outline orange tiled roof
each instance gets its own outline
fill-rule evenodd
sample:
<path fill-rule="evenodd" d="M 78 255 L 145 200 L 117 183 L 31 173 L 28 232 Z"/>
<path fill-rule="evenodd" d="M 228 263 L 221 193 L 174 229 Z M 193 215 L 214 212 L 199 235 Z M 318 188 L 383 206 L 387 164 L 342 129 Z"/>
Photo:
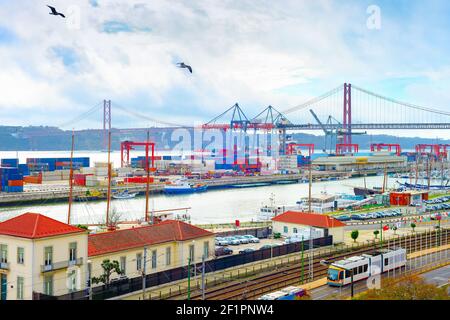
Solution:
<path fill-rule="evenodd" d="M 282 222 L 289 223 L 305 225 L 316 227 L 325 228 L 341 227 L 347 225 L 342 222 L 327 215 L 320 214 L 316 213 L 307 213 L 291 211 L 288 211 L 273 218 L 272 217 L 272 221 Z"/>
<path fill-rule="evenodd" d="M 39 238 L 43 238 L 66 234 L 82 232 L 86 232 L 86 230 L 75 227 L 48 217 L 44 215 L 35 213 L 26 213 L 0 223 L 0 234 L 18 237 L 34 239 Z"/>
<path fill-rule="evenodd" d="M 88 256 L 93 256 L 135 248 L 155 244 L 174 241 L 184 241 L 212 235 L 213 233 L 208 231 L 181 221 L 171 220 L 167 220 L 154 225 L 114 231 L 88 235 Z"/>

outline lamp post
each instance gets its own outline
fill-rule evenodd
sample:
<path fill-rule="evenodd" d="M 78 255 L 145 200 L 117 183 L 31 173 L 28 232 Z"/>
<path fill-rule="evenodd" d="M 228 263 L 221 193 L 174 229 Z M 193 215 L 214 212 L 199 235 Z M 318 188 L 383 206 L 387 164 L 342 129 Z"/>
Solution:
<path fill-rule="evenodd" d="M 147 247 L 144 247 L 143 263 L 142 270 L 142 290 L 143 300 L 145 300 L 146 288 L 146 273 L 147 255 Z"/>
<path fill-rule="evenodd" d="M 355 297 L 354 296 L 354 284 L 353 269 L 345 269 L 344 267 L 344 270 L 350 272 L 351 282 L 351 298 Z"/>
<path fill-rule="evenodd" d="M 202 257 L 202 300 L 205 300 L 205 254 L 203 254 Z"/>
<path fill-rule="evenodd" d="M 191 258 L 189 255 L 188 260 L 188 290 L 187 294 L 188 292 L 187 300 L 190 300 L 190 273 Z"/>
<path fill-rule="evenodd" d="M 92 264 L 91 260 L 89 260 L 87 261 L 88 267 L 88 282 L 89 286 L 88 291 L 88 296 L 89 300 L 92 300 Z"/>
<path fill-rule="evenodd" d="M 302 234 L 301 251 L 301 284 L 305 283 L 304 282 L 304 237 Z"/>

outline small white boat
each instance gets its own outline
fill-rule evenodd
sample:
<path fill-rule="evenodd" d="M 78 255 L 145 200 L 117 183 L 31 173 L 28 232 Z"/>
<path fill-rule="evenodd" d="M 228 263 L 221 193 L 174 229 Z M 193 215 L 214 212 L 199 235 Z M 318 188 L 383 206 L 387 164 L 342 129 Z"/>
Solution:
<path fill-rule="evenodd" d="M 130 193 L 127 191 L 123 191 L 125 192 L 116 193 L 111 196 L 115 199 L 119 199 L 122 200 L 131 199 L 136 197 L 137 193 Z"/>
<path fill-rule="evenodd" d="M 275 205 L 274 202 L 274 194 L 271 194 L 270 201 L 270 205 L 265 205 L 261 207 L 258 213 L 256 220 L 259 221 L 270 221 L 272 218 L 289 210 L 298 211 L 303 210 L 299 202 L 295 205 Z"/>

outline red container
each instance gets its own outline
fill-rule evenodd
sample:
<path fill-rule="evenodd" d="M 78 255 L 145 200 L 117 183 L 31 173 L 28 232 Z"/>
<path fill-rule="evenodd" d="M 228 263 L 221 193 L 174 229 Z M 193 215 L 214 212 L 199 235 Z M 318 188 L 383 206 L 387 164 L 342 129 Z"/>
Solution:
<path fill-rule="evenodd" d="M 22 186 L 24 185 L 24 181 L 22 180 L 9 180 L 8 182 L 8 186 Z"/>
<path fill-rule="evenodd" d="M 85 186 L 86 184 L 86 176 L 89 174 L 75 174 L 74 177 L 74 185 L 81 186 Z"/>
<path fill-rule="evenodd" d="M 129 177 L 124 180 L 127 183 L 147 183 L 147 177 L 144 177 L 138 176 L 136 177 Z M 148 181 L 150 182 L 148 183 L 152 183 L 154 182 L 154 178 L 152 177 L 150 177 Z"/>

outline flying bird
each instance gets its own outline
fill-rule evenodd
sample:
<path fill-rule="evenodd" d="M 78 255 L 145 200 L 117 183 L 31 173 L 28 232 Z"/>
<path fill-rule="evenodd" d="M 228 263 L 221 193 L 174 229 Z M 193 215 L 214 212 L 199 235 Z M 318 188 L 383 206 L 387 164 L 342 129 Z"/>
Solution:
<path fill-rule="evenodd" d="M 55 16 L 59 15 L 64 18 L 65 18 L 65 15 L 61 13 L 57 12 L 55 8 L 51 6 L 47 5 L 50 9 L 52 11 L 48 14 L 52 15 L 56 15 Z"/>
<path fill-rule="evenodd" d="M 191 66 L 187 65 L 183 62 L 179 63 L 177 63 L 178 67 L 181 68 L 187 68 L 190 72 L 192 75 L 192 70 Z"/>

